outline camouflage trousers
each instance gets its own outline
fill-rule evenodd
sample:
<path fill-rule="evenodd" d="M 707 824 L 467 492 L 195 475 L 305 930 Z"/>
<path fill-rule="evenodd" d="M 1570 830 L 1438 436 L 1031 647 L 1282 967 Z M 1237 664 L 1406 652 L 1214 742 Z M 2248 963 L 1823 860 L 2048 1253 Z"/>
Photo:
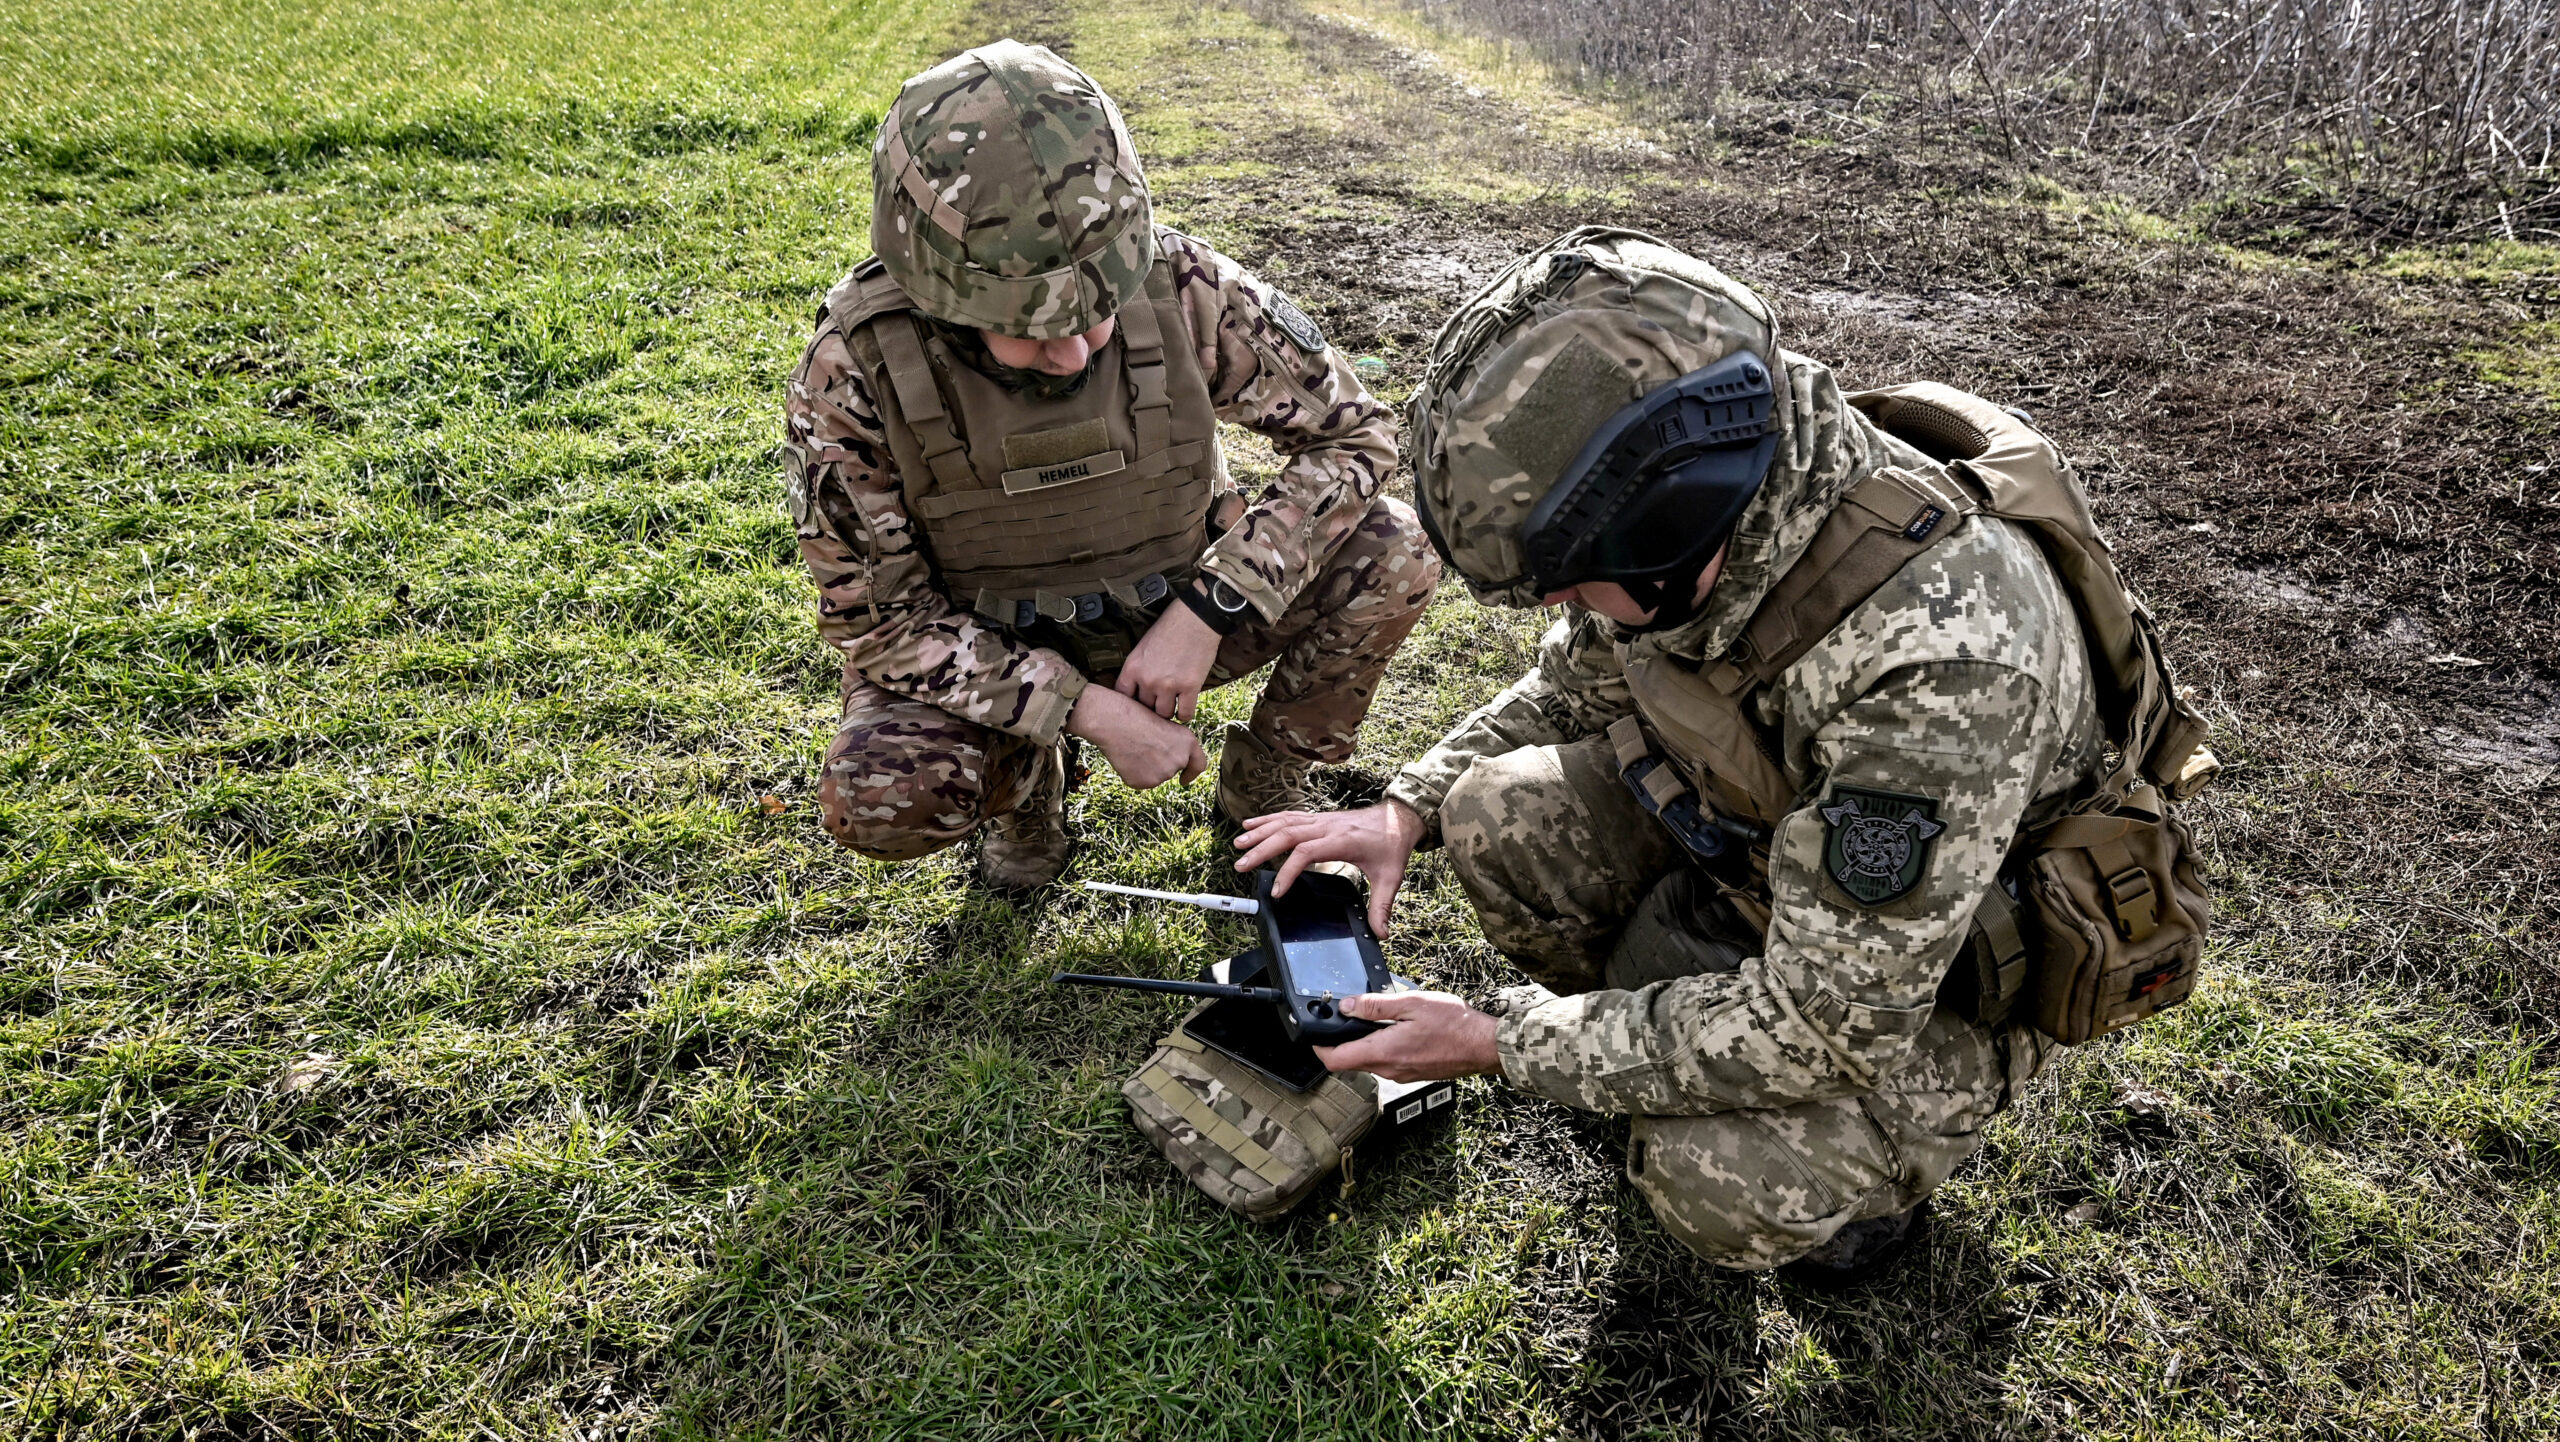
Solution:
<path fill-rule="evenodd" d="M 1906 1211 L 1934 1191 L 1979 1144 L 1980 1132 L 2042 1063 L 2042 1040 L 2028 1027 L 1993 1032 L 1942 1006 L 1930 1017 L 1909 1059 L 1873 1093 L 1783 1107 L 1633 1118 L 1626 1172 L 1668 1231 L 1712 1264 L 1743 1270 L 1767 1269 L 1801 1257 L 1851 1221 Z M 1732 971 L 1762 949 L 1763 938 L 1621 783 L 1605 736 L 1564 745 L 1532 747 L 1476 761 L 1448 793 L 1439 817 L 1449 859 L 1490 940 L 1552 990 L 1633 989 L 1683 976 Z"/>
<path fill-rule="evenodd" d="M 1343 540 L 1285 614 L 1273 622 L 1250 622 L 1223 641 L 1208 679 L 1211 689 L 1272 666 L 1248 725 L 1256 737 L 1281 753 L 1320 764 L 1346 761 L 1393 653 L 1418 621 L 1436 586 L 1441 566 L 1410 506 L 1382 497 Z M 874 859 L 898 861 L 922 857 L 967 837 L 988 820 L 1011 814 L 1034 789 L 1045 748 L 875 685 L 846 667 L 840 724 L 828 753 L 820 794 L 822 821 L 836 840 Z"/>

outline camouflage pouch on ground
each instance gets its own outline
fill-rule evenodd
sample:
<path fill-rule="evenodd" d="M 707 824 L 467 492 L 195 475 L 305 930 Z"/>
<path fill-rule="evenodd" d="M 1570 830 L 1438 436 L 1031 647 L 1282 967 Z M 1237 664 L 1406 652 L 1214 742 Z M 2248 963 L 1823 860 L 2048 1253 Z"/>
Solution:
<path fill-rule="evenodd" d="M 1296 1092 L 1203 1043 L 1178 1026 L 1160 1040 L 1144 1065 L 1121 1087 L 1137 1126 L 1188 1180 L 1223 1207 L 1255 1221 L 1277 1219 L 1305 1198 L 1379 1118 L 1373 1079 L 1361 1074 L 1329 1075 L 1305 1092 Z"/>

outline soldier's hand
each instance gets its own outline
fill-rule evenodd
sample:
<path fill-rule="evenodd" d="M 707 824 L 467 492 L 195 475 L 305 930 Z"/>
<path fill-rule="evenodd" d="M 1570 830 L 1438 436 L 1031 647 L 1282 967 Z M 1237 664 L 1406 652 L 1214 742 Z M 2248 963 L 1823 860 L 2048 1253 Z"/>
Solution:
<path fill-rule="evenodd" d="M 1435 991 L 1356 995 L 1341 1002 L 1342 1012 L 1359 1019 L 1392 1023 L 1379 1032 L 1339 1046 L 1313 1048 L 1317 1056 L 1330 1070 L 1364 1072 L 1396 1082 L 1430 1081 L 1499 1071 L 1498 1020 L 1454 996 Z"/>
<path fill-rule="evenodd" d="M 1214 664 L 1222 638 L 1187 605 L 1178 602 L 1168 606 L 1133 649 L 1120 669 L 1114 689 L 1145 704 L 1161 718 L 1188 723 L 1195 713 L 1198 697 Z"/>
<path fill-rule="evenodd" d="M 1067 722 L 1067 730 L 1096 744 L 1123 783 L 1136 790 L 1148 790 L 1178 776 L 1187 783 L 1204 773 L 1209 763 L 1200 741 L 1187 727 L 1157 716 L 1145 706 L 1113 690 L 1091 685 L 1081 694 Z"/>
<path fill-rule="evenodd" d="M 1388 935 L 1390 911 L 1410 858 L 1426 829 L 1419 815 L 1399 802 L 1388 800 L 1367 808 L 1338 812 L 1288 812 L 1258 817 L 1247 822 L 1234 844 L 1245 851 L 1235 869 L 1246 873 L 1281 858 L 1273 892 L 1283 895 L 1300 872 L 1316 862 L 1345 861 L 1357 867 L 1370 881 L 1369 919 L 1372 930 L 1381 937 Z"/>

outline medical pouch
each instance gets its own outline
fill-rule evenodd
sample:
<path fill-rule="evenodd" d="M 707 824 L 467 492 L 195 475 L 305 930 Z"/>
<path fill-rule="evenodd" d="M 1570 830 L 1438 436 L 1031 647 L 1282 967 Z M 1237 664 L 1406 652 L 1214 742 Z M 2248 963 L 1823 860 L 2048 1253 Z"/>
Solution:
<path fill-rule="evenodd" d="M 2137 1022 L 2185 999 L 2196 985 L 2209 922 L 2210 898 L 2196 870 L 2187 825 L 2160 805 L 2153 789 L 2141 788 L 2132 805 L 2114 813 L 2084 812 L 2066 815 L 2040 832 L 2025 883 L 2041 934 L 2033 992 L 2036 1026 L 2063 1044 L 2080 1044 Z"/>

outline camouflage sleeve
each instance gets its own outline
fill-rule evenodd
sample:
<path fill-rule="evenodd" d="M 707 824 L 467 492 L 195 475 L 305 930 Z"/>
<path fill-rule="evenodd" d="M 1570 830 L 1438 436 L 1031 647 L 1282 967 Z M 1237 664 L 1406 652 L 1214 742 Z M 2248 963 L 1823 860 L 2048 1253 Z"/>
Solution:
<path fill-rule="evenodd" d="M 1448 791 L 1478 757 L 1504 754 L 1526 746 L 1561 744 L 1605 730 L 1611 722 L 1635 709 L 1617 655 L 1613 630 L 1603 617 L 1580 607 L 1571 607 L 1541 636 L 1538 665 L 1489 702 L 1469 714 L 1422 757 L 1402 768 L 1385 793 L 1413 810 L 1425 821 L 1425 846 L 1438 844 L 1438 811 Z"/>
<path fill-rule="evenodd" d="M 931 703 L 962 718 L 1044 744 L 1055 741 L 1086 680 L 1057 652 L 1029 647 L 953 606 L 935 583 L 910 517 L 873 400 L 836 334 L 826 329 L 814 340 L 790 379 L 785 404 L 786 496 L 802 555 L 818 590 L 819 632 L 863 677 L 892 692 Z"/>
<path fill-rule="evenodd" d="M 1892 671 L 1812 735 L 1813 800 L 1783 819 L 1774 840 L 1771 879 L 1774 916 L 1765 952 L 1733 972 L 1565 997 L 1505 1021 L 1498 1036 L 1503 1071 L 1515 1084 L 1571 1105 L 1604 1111 L 1682 1115 L 1776 1106 L 1868 1092 L 1903 1062 L 1931 1012 L 1938 983 L 2062 739 L 2047 734 L 2041 683 L 2025 669 L 1993 662 L 1942 660 Z"/>
<path fill-rule="evenodd" d="M 1194 239 L 1162 231 L 1163 257 L 1173 270 L 1176 294 L 1220 418 L 1265 435 L 1283 459 L 1282 469 L 1202 558 L 1203 568 L 1230 584 L 1267 620 L 1279 618 L 1368 510 L 1397 464 L 1393 413 L 1365 391 L 1348 360 L 1327 343 L 1295 305 L 1229 259 Z"/>

